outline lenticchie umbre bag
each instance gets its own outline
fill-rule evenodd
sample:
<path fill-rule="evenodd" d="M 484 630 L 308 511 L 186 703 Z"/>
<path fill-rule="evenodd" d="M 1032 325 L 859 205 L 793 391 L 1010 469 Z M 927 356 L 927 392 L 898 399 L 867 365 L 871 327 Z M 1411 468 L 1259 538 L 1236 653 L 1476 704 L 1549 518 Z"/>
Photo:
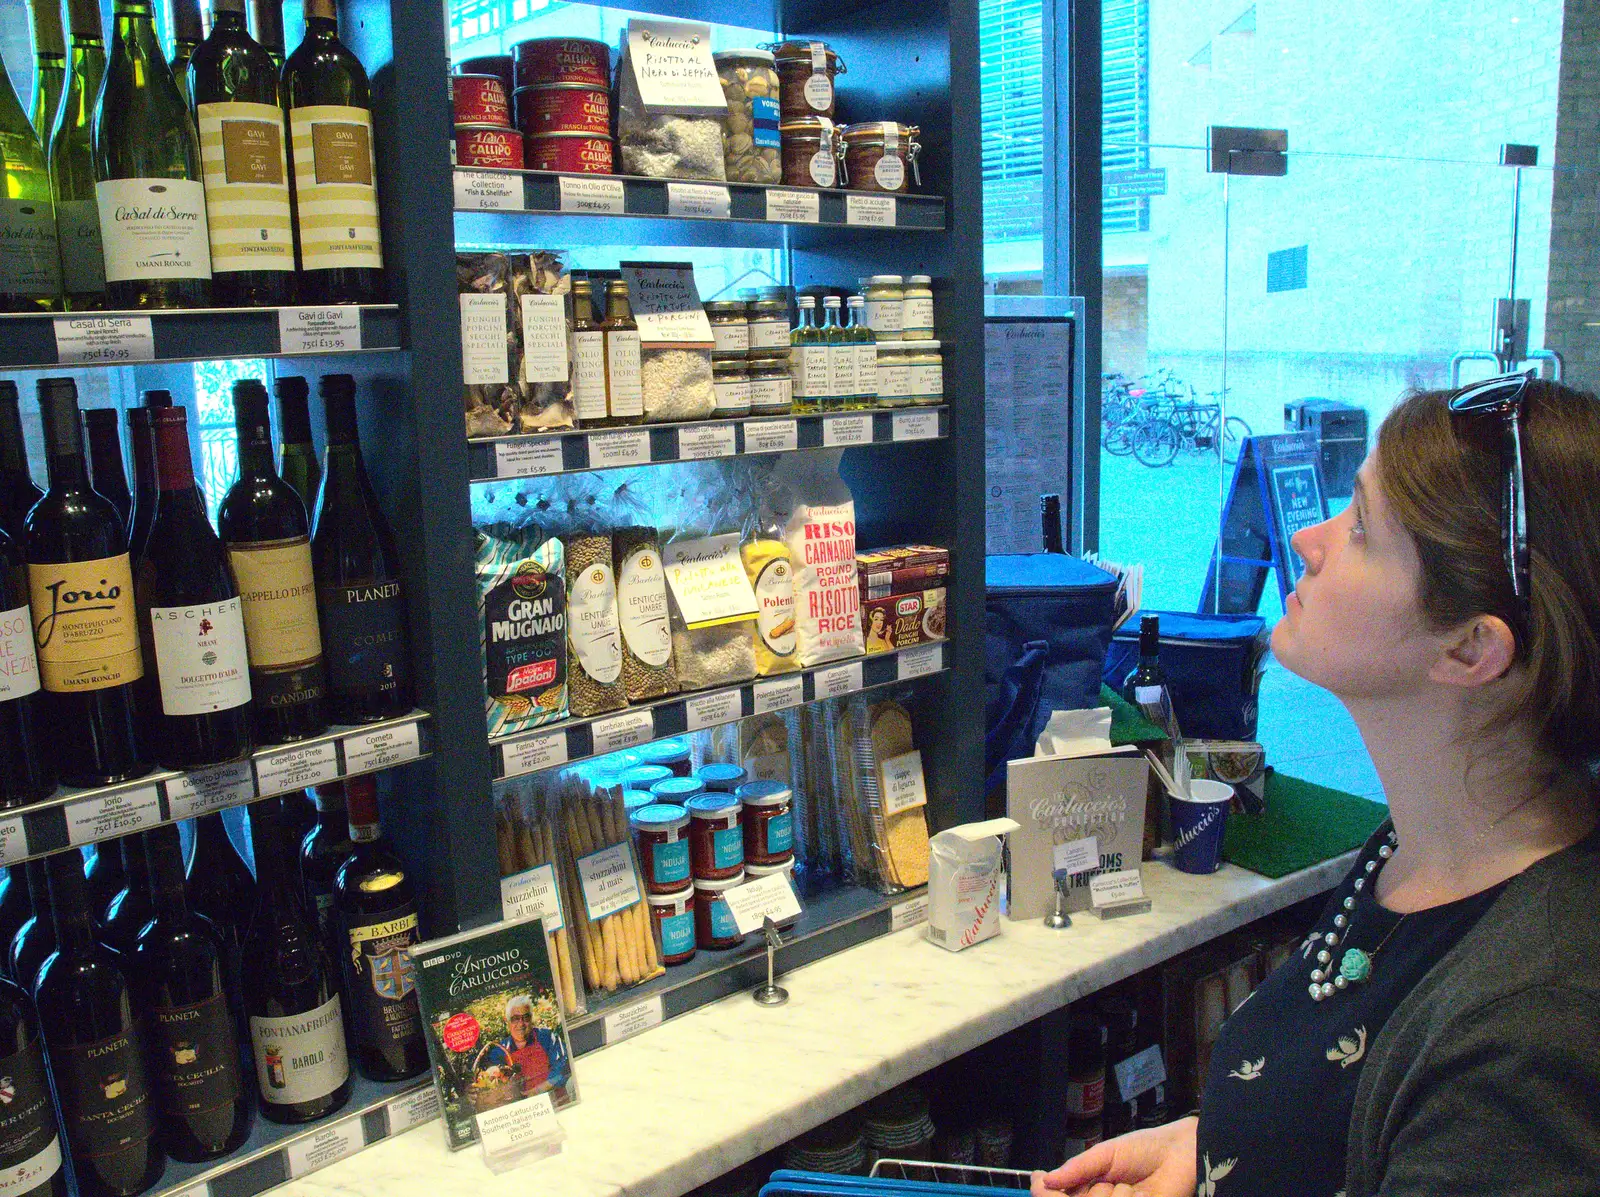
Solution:
<path fill-rule="evenodd" d="M 618 615 L 623 648 L 622 677 L 629 701 L 638 702 L 677 693 L 680 685 L 672 656 L 672 643 L 666 582 L 659 531 L 635 483 L 623 483 L 612 496 L 612 545 L 616 576 Z"/>
<path fill-rule="evenodd" d="M 785 488 L 784 533 L 792 561 L 798 660 L 803 668 L 864 653 L 856 565 L 856 530 L 854 502 L 848 487 L 838 473 L 839 452 L 790 457 L 781 462 L 773 476 Z"/>
<path fill-rule="evenodd" d="M 622 676 L 623 651 L 618 613 L 612 542 L 607 517 L 599 502 L 599 484 L 591 475 L 574 484 L 574 493 L 568 504 L 568 529 L 565 537 L 569 643 L 568 682 L 568 705 L 573 717 L 587 717 L 621 709 L 628 704 Z"/>

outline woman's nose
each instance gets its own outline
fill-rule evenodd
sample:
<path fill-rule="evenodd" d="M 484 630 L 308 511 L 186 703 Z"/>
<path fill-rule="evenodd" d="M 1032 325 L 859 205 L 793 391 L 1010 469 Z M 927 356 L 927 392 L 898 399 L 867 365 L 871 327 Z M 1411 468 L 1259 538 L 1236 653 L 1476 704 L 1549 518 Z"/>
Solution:
<path fill-rule="evenodd" d="M 1323 546 L 1326 532 L 1333 520 L 1328 520 L 1308 528 L 1301 529 L 1291 537 L 1290 548 L 1304 560 L 1307 573 L 1316 574 L 1322 566 L 1325 554 Z"/>

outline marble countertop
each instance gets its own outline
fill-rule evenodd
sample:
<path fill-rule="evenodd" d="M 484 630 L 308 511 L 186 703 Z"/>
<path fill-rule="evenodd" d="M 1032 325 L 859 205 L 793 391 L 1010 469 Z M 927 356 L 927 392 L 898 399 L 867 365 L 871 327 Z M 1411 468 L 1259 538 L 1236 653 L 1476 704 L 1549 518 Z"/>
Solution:
<path fill-rule="evenodd" d="M 709 1005 L 576 1062 L 581 1102 L 559 1116 L 569 1139 L 559 1155 L 494 1176 L 475 1149 L 449 1153 L 438 1122 L 422 1125 L 275 1191 L 287 1197 L 520 1197 L 531 1190 L 548 1197 L 676 1197 L 941 1063 L 1101 988 L 1335 885 L 1353 861 L 1353 853 L 1275 882 L 1228 865 L 1210 877 L 1188 876 L 1158 862 L 1144 867 L 1152 911 L 1107 923 L 1081 914 L 1066 932 L 1047 931 L 1039 922 L 1005 923 L 1001 936 L 956 954 L 928 943 L 923 926 L 891 934 L 804 967 L 782 979 L 792 998 L 783 1008 L 761 1008 L 743 993 Z"/>

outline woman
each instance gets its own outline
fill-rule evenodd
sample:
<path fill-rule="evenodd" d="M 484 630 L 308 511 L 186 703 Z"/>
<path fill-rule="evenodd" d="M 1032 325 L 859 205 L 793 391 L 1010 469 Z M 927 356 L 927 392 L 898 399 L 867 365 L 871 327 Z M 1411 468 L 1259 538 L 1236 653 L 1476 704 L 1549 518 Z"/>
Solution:
<path fill-rule="evenodd" d="M 1384 784 L 1392 818 L 1373 837 L 1303 946 L 1225 1023 L 1203 1090 L 1200 1116 L 1104 1142 L 1033 1181 L 1033 1194 L 1169 1197 L 1556 1195 L 1600 1193 L 1600 835 L 1590 766 L 1600 747 L 1600 402 L 1530 375 L 1408 397 L 1386 419 L 1345 512 L 1293 538 L 1306 569 L 1273 633 L 1272 648 L 1285 667 L 1335 693 L 1353 715 Z"/>

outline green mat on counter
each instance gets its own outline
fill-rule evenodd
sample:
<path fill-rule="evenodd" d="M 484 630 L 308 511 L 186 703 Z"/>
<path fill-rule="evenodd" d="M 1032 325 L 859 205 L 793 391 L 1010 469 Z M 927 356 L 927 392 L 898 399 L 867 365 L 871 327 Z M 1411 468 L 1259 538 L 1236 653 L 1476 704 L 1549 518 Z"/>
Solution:
<path fill-rule="evenodd" d="M 1111 709 L 1112 719 L 1109 737 L 1111 744 L 1115 747 L 1150 741 L 1164 741 L 1169 738 L 1162 729 L 1144 718 L 1138 709 L 1120 697 L 1114 690 L 1103 684 L 1100 693 L 1100 704 Z"/>
<path fill-rule="evenodd" d="M 1224 860 L 1270 878 L 1278 878 L 1360 847 L 1388 815 L 1387 806 L 1275 771 L 1268 776 L 1265 790 L 1266 813 L 1260 816 L 1229 815 L 1225 829 L 1223 853 Z"/>

